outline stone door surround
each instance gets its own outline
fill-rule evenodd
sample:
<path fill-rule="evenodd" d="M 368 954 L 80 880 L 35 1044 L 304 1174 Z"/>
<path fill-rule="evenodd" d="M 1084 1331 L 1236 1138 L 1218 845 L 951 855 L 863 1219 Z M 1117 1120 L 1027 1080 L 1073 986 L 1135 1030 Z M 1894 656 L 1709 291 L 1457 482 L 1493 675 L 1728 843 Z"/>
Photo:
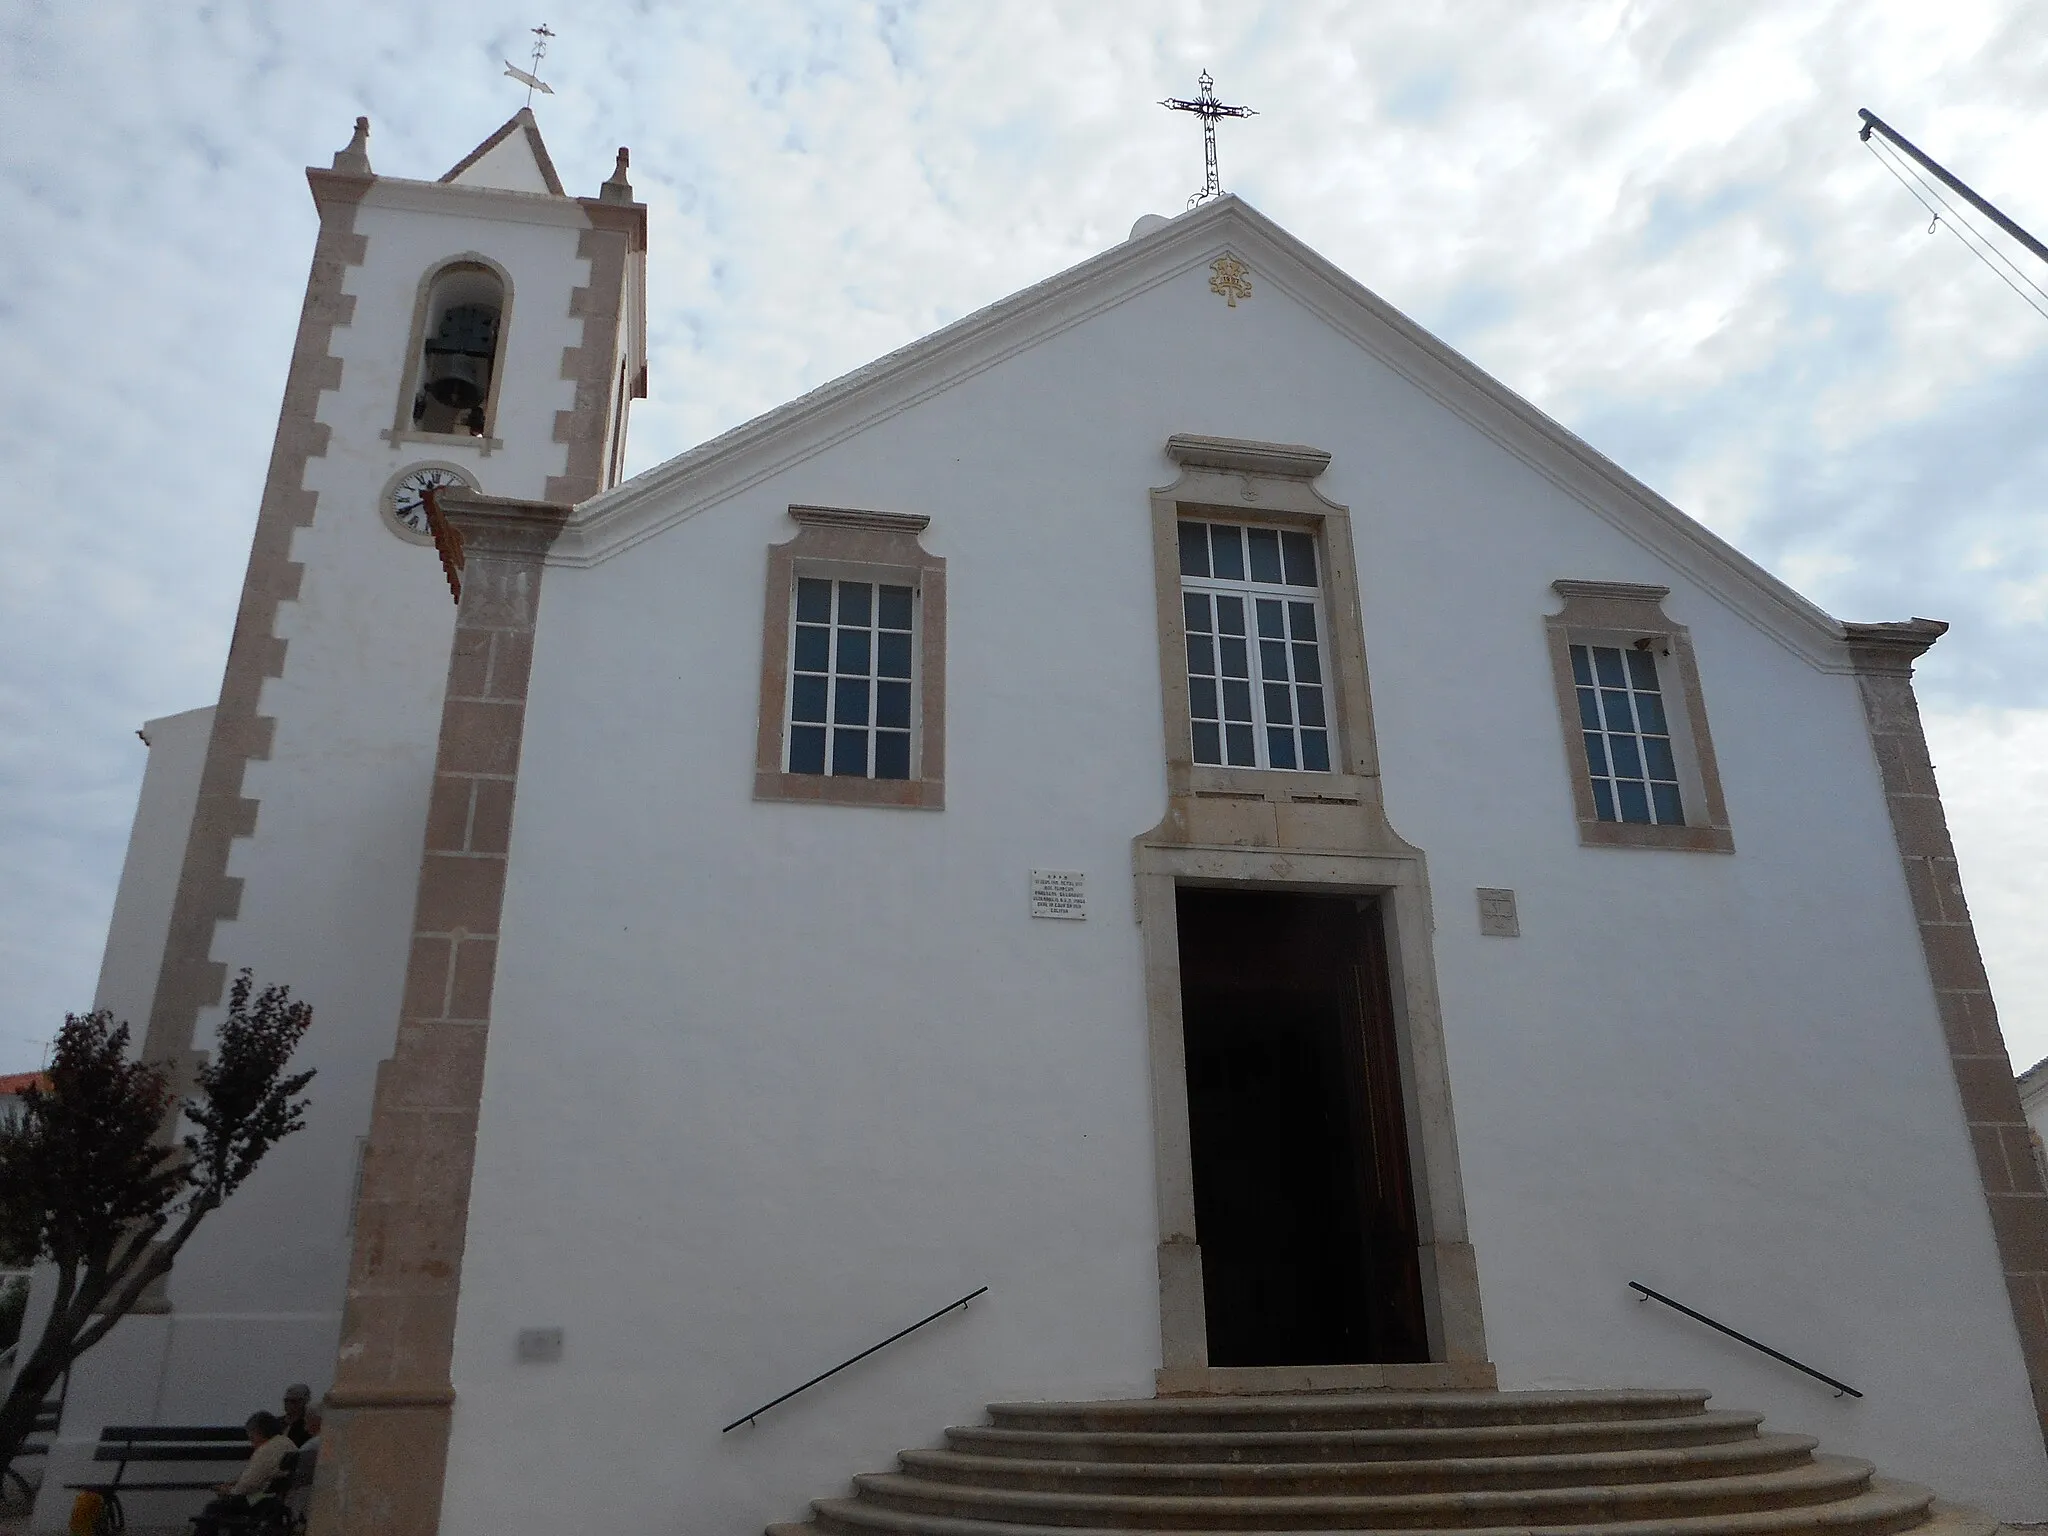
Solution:
<path fill-rule="evenodd" d="M 1348 509 L 1323 497 L 1311 483 L 1330 463 L 1330 454 L 1307 446 L 1176 435 L 1165 447 L 1183 473 L 1151 496 L 1168 808 L 1159 825 L 1133 839 L 1136 906 L 1142 927 L 1156 1156 L 1162 1393 L 1321 1391 L 1349 1387 L 1491 1389 L 1497 1382 L 1487 1356 L 1476 1263 L 1468 1233 L 1435 973 L 1429 891 L 1423 854 L 1390 828 L 1383 809 Z M 1194 1204 L 1175 891 L 1181 883 L 1378 897 L 1385 933 L 1417 1212 L 1418 1244 L 1431 1363 L 1219 1368 L 1208 1365 L 1203 1279 Z M 1316 535 L 1322 553 L 1329 680 L 1339 738 L 1334 773 L 1211 767 L 1194 763 L 1190 738 L 1178 533 L 1180 516 L 1292 525 Z"/>

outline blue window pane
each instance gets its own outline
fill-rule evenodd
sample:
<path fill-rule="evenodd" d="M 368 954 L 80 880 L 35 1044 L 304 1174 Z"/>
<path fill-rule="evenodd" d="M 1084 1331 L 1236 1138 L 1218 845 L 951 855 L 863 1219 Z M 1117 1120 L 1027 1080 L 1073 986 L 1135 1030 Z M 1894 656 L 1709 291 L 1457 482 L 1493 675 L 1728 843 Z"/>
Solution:
<path fill-rule="evenodd" d="M 1241 639 L 1222 637 L 1219 644 L 1223 675 L 1230 677 L 1249 677 L 1246 642 Z"/>
<path fill-rule="evenodd" d="M 1319 683 L 1321 679 L 1318 647 L 1313 643 L 1297 643 L 1293 648 L 1294 676 L 1298 682 Z"/>
<path fill-rule="evenodd" d="M 866 725 L 868 721 L 869 687 L 866 678 L 839 678 L 836 683 L 834 725 Z"/>
<path fill-rule="evenodd" d="M 1322 689 L 1314 687 L 1303 687 L 1296 690 L 1301 725 L 1320 727 L 1326 725 Z"/>
<path fill-rule="evenodd" d="M 907 730 L 910 724 L 910 690 L 908 682 L 881 682 L 876 685 L 875 722 L 876 726 Z"/>
<path fill-rule="evenodd" d="M 791 718 L 796 721 L 823 723 L 826 719 L 827 687 L 826 678 L 817 676 L 798 676 L 793 679 Z"/>
<path fill-rule="evenodd" d="M 1232 721 L 1248 722 L 1252 719 L 1250 688 L 1248 682 L 1225 680 L 1223 684 L 1223 699 L 1225 707 L 1225 719 Z"/>
<path fill-rule="evenodd" d="M 1278 600 L 1260 599 L 1255 602 L 1258 631 L 1260 636 L 1273 639 L 1285 639 L 1283 606 Z"/>
<path fill-rule="evenodd" d="M 1212 674 L 1216 671 L 1213 661 L 1213 642 L 1210 636 L 1203 634 L 1189 634 L 1186 638 L 1189 674 Z"/>
<path fill-rule="evenodd" d="M 796 617 L 799 622 L 820 623 L 830 622 L 831 582 L 818 579 L 802 578 L 797 581 Z"/>
<path fill-rule="evenodd" d="M 1649 650 L 1630 650 L 1626 655 L 1632 683 L 1637 689 L 1654 692 L 1658 690 L 1658 681 L 1654 657 Z"/>
<path fill-rule="evenodd" d="M 1604 687 L 1620 688 L 1625 686 L 1620 650 L 1612 647 L 1593 647 L 1593 656 L 1600 683 Z"/>
<path fill-rule="evenodd" d="M 1208 577 L 1210 573 L 1207 526 L 1201 523 L 1182 521 L 1178 526 L 1181 573 L 1185 576 Z"/>
<path fill-rule="evenodd" d="M 1582 730 L 1597 731 L 1601 727 L 1595 690 L 1586 687 L 1576 689 Z"/>
<path fill-rule="evenodd" d="M 1638 693 L 1635 701 L 1641 729 L 1645 732 L 1668 736 L 1669 732 L 1661 696 L 1654 693 Z"/>
<path fill-rule="evenodd" d="M 1617 821 L 1610 785 L 1606 780 L 1596 778 L 1591 785 L 1596 805 L 1597 819 L 1608 822 Z"/>
<path fill-rule="evenodd" d="M 821 626 L 799 625 L 796 632 L 794 652 L 794 666 L 797 671 L 826 672 L 829 668 L 829 630 Z"/>
<path fill-rule="evenodd" d="M 884 631 L 877 635 L 877 674 L 884 677 L 907 678 L 911 675 L 911 638 L 910 634 Z"/>
<path fill-rule="evenodd" d="M 1294 769 L 1296 765 L 1293 733 L 1289 730 L 1277 727 L 1268 727 L 1269 760 L 1271 767 L 1278 769 Z"/>
<path fill-rule="evenodd" d="M 1215 600 L 1219 630 L 1221 634 L 1242 635 L 1246 634 L 1242 599 L 1236 597 L 1219 595 Z"/>
<path fill-rule="evenodd" d="M 832 774 L 866 777 L 867 767 L 867 732 L 860 729 L 838 729 L 833 732 Z"/>
<path fill-rule="evenodd" d="M 1225 727 L 1229 766 L 1256 766 L 1253 744 L 1254 740 L 1252 727 L 1248 724 L 1227 724 Z"/>
<path fill-rule="evenodd" d="M 1668 738 L 1649 736 L 1642 739 L 1642 747 L 1649 778 L 1653 780 L 1674 781 L 1677 776 L 1672 752 Z"/>
<path fill-rule="evenodd" d="M 839 583 L 839 622 L 843 625 L 866 627 L 870 624 L 872 589 L 871 584 L 844 581 Z"/>
<path fill-rule="evenodd" d="M 875 778 L 904 780 L 909 777 L 910 741 L 909 734 L 890 731 L 878 731 L 875 740 Z"/>
<path fill-rule="evenodd" d="M 1308 771 L 1329 772 L 1330 766 L 1326 732 L 1318 730 L 1303 730 L 1302 735 L 1302 767 Z"/>
<path fill-rule="evenodd" d="M 1290 690 L 1285 683 L 1266 683 L 1264 687 L 1264 699 L 1267 721 L 1272 725 L 1292 725 Z"/>
<path fill-rule="evenodd" d="M 789 772 L 805 774 L 823 774 L 825 770 L 825 752 L 826 732 L 822 726 L 793 727 L 790 734 Z"/>
<path fill-rule="evenodd" d="M 912 628 L 912 589 L 908 587 L 884 585 L 878 589 L 878 625 L 883 628 L 907 631 Z"/>
<path fill-rule="evenodd" d="M 1193 727 L 1194 760 L 1199 764 L 1222 765 L 1220 727 L 1215 723 L 1196 722 Z"/>
<path fill-rule="evenodd" d="M 1574 679 L 1579 686 L 1593 686 L 1593 680 L 1587 647 L 1582 645 L 1573 645 L 1569 648 Z"/>
<path fill-rule="evenodd" d="M 1590 774 L 1596 779 L 1606 777 L 1608 772 L 1601 736 L 1596 732 L 1585 732 L 1582 737 Z"/>
<path fill-rule="evenodd" d="M 1247 533 L 1250 552 L 1251 577 L 1254 581 L 1277 584 L 1282 580 L 1278 533 L 1269 529 L 1249 529 Z"/>
<path fill-rule="evenodd" d="M 1602 699 L 1605 711 L 1607 727 L 1610 731 L 1632 733 L 1635 728 L 1629 709 L 1629 696 L 1625 691 L 1603 690 Z"/>
<path fill-rule="evenodd" d="M 1221 579 L 1242 580 L 1244 575 L 1243 555 L 1240 529 L 1233 525 L 1218 524 L 1210 526 L 1214 576 Z"/>
<path fill-rule="evenodd" d="M 1218 718 L 1216 683 L 1212 679 L 1204 678 L 1190 678 L 1190 713 L 1194 718 L 1212 720 Z"/>
<path fill-rule="evenodd" d="M 1608 739 L 1614 762 L 1614 774 L 1616 778 L 1636 780 L 1643 778 L 1636 740 L 1633 736 L 1610 736 Z"/>
<path fill-rule="evenodd" d="M 1212 632 L 1210 600 L 1206 594 L 1196 593 L 1184 593 L 1184 622 L 1187 632 Z"/>
<path fill-rule="evenodd" d="M 868 676 L 870 669 L 870 631 L 863 629 L 849 629 L 841 627 L 838 631 L 838 649 L 836 671 L 843 676 Z"/>
<path fill-rule="evenodd" d="M 1651 820 L 1644 786 L 1639 782 L 1628 780 L 1618 780 L 1615 785 L 1622 822 L 1648 824 Z"/>
<path fill-rule="evenodd" d="M 1317 638 L 1314 605 L 1303 602 L 1290 602 L 1288 606 L 1293 638 L 1298 641 L 1313 641 Z"/>
<path fill-rule="evenodd" d="M 1683 824 L 1683 819 L 1680 791 L 1676 784 L 1659 783 L 1651 785 L 1651 790 L 1657 822 L 1661 824 Z"/>
<path fill-rule="evenodd" d="M 1317 585 L 1314 543 L 1310 536 L 1302 533 L 1288 532 L 1281 535 L 1286 584 L 1291 586 L 1312 587 Z"/>
<path fill-rule="evenodd" d="M 1273 640 L 1260 641 L 1260 661 L 1262 677 L 1282 681 L 1287 680 L 1287 647 L 1284 642 Z"/>

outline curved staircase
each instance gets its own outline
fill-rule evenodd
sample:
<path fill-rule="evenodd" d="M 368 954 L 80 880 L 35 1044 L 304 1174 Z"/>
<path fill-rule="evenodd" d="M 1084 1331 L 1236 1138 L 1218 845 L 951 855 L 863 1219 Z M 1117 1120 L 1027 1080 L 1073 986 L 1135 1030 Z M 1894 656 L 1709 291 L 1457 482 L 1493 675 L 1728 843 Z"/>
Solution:
<path fill-rule="evenodd" d="M 1997 1524 L 1970 1511 L 1936 1505 L 1928 1489 L 1877 1478 L 1866 1461 L 1816 1454 L 1809 1436 L 1761 1433 L 1759 1414 L 1706 1411 L 1702 1391 L 1574 1391 L 1570 1392 L 1375 1392 L 992 1405 L 989 1426 L 948 1429 L 945 1449 L 904 1451 L 897 1472 L 856 1477 L 854 1497 L 818 1501 L 810 1524 L 771 1525 L 768 1536 L 1026 1536 L 1046 1532 L 1355 1532 L 1453 1530 L 1475 1536 L 1879 1536 L 1926 1527 L 1942 1536 L 1992 1536 Z"/>

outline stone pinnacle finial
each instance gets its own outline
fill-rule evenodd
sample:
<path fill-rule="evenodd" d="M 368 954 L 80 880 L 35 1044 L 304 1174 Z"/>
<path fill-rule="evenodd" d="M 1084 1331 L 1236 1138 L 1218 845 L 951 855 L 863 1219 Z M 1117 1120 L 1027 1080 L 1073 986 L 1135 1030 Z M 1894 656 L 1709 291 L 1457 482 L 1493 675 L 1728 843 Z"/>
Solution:
<path fill-rule="evenodd" d="M 615 167 L 611 176 L 601 187 L 599 200 L 607 202 L 630 203 L 634 201 L 634 193 L 628 177 L 629 150 L 623 146 L 618 149 Z"/>
<path fill-rule="evenodd" d="M 355 121 L 354 133 L 348 146 L 334 155 L 332 169 L 364 176 L 373 175 L 367 151 L 367 141 L 369 134 L 369 120 L 367 116 L 359 116 Z"/>

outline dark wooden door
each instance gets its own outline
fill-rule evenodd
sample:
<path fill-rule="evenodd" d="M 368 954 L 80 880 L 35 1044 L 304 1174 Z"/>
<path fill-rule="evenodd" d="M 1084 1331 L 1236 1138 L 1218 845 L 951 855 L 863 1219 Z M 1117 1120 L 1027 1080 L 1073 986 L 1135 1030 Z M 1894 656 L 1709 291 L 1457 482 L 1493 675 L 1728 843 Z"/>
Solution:
<path fill-rule="evenodd" d="M 1427 1358 L 1402 1092 L 1384 945 L 1376 906 L 1370 899 L 1182 888 L 1178 904 L 1197 1228 L 1202 1248 L 1211 1364 L 1254 1365 L 1417 1361 Z"/>

